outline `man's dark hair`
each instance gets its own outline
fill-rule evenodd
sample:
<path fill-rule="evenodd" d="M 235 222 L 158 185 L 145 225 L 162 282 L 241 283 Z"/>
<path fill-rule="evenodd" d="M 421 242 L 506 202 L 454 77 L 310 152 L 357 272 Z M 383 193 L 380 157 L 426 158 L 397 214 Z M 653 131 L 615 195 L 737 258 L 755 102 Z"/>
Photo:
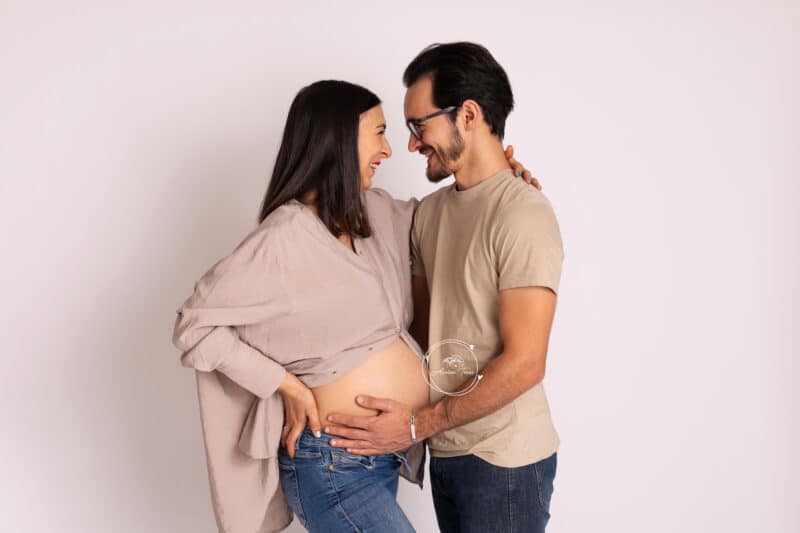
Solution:
<path fill-rule="evenodd" d="M 323 80 L 302 88 L 292 102 L 269 186 L 261 206 L 258 222 L 262 222 L 270 213 L 291 199 L 300 201 L 307 192 L 317 189 L 316 205 L 319 216 L 331 233 L 337 237 L 344 233 L 356 237 L 366 238 L 371 235 L 370 226 L 361 202 L 360 189 L 361 176 L 358 149 L 358 136 L 360 115 L 382 102 L 375 94 L 360 86 L 343 81 Z"/>
<path fill-rule="evenodd" d="M 485 47 L 468 41 L 444 44 L 434 44 L 429 46 L 413 59 L 404 72 L 403 79 L 404 85 L 408 88 L 426 75 L 432 75 L 432 103 L 439 108 L 461 105 L 466 99 L 472 99 L 480 105 L 486 122 L 490 127 L 492 133 L 502 139 L 504 136 L 505 122 L 514 105 L 512 90 L 506 73 Z M 453 112 L 451 119 L 456 116 Z"/>

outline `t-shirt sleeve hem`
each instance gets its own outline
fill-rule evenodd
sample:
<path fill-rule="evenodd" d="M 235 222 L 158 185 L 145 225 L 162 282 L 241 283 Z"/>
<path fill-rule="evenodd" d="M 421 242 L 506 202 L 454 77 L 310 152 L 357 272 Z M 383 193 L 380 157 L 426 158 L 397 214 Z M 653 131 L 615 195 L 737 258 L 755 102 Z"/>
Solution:
<path fill-rule="evenodd" d="M 505 280 L 498 284 L 498 291 L 516 288 L 533 287 L 544 287 L 549 289 L 557 295 L 559 287 L 559 283 L 551 279 L 529 278 L 531 279 L 520 278 L 515 279 Z"/>

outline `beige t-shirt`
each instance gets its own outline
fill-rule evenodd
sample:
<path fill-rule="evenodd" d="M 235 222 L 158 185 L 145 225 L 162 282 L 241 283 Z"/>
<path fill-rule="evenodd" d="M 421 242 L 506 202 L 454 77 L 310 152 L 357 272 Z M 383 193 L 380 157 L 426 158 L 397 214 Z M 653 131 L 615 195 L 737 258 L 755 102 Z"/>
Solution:
<path fill-rule="evenodd" d="M 550 203 L 542 193 L 513 175 L 512 170 L 505 170 L 466 190 L 458 191 L 454 185 L 442 188 L 424 199 L 416 212 L 412 232 L 413 275 L 426 277 L 430 295 L 429 346 L 449 338 L 473 345 L 480 369 L 503 352 L 498 316 L 500 291 L 516 287 L 543 286 L 557 292 L 563 258 L 562 242 L 558 225 Z M 526 465 L 548 457 L 558 449 L 559 439 L 552 422 L 544 387 L 540 383 L 494 413 L 431 437 L 428 442 L 432 456 L 445 457 L 473 454 L 497 466 L 514 467 Z M 431 402 L 439 400 L 443 394 L 431 389 Z"/>

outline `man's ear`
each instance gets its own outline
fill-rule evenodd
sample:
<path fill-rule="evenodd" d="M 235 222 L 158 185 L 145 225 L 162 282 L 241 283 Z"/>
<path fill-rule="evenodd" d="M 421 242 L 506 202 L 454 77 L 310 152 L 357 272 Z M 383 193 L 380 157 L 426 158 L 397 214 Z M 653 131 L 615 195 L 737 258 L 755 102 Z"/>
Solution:
<path fill-rule="evenodd" d="M 464 120 L 464 127 L 466 131 L 474 131 L 483 121 L 483 116 L 482 109 L 476 101 L 471 99 L 467 99 L 462 103 L 462 107 Z"/>

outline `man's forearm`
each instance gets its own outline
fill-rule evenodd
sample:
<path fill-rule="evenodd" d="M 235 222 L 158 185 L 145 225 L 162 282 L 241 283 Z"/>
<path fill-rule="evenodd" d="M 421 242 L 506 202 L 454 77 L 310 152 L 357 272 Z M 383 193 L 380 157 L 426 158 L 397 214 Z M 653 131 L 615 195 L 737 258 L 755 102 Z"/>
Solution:
<path fill-rule="evenodd" d="M 438 401 L 419 410 L 415 417 L 415 426 L 420 440 L 449 429 L 468 423 L 498 410 L 540 382 L 544 376 L 544 357 L 524 357 L 517 354 L 503 353 L 484 367 L 482 371 L 483 377 L 473 391 L 463 396 L 447 396 Z M 541 361 L 541 364 L 531 364 L 531 360 Z"/>

